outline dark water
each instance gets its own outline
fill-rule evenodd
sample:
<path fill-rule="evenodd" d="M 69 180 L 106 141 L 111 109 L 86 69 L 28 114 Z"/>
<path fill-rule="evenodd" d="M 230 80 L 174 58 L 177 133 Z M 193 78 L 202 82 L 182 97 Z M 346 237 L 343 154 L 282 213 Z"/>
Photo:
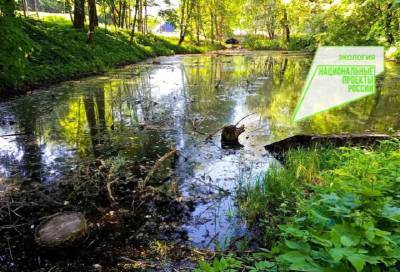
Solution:
<path fill-rule="evenodd" d="M 8 185 L 23 182 L 55 183 L 81 162 L 101 157 L 112 157 L 138 165 L 152 162 L 173 147 L 181 152 L 175 171 L 179 181 L 179 190 L 183 196 L 204 196 L 204 201 L 196 207 L 191 220 L 184 226 L 193 245 L 200 247 L 224 247 L 231 239 L 244 233 L 246 223 L 237 218 L 233 197 L 218 193 L 222 189 L 231 191 L 242 182 L 260 176 L 273 160 L 262 147 L 266 144 L 300 132 L 313 133 L 328 133 L 373 131 L 390 133 L 400 129 L 400 66 L 390 62 L 386 63 L 386 73 L 378 79 L 378 93 L 342 108 L 327 112 L 295 125 L 290 125 L 290 118 L 304 83 L 312 58 L 300 55 L 283 55 L 279 53 L 258 52 L 227 55 L 180 56 L 159 58 L 160 63 L 149 62 L 118 70 L 106 75 L 62 84 L 58 86 L 0 104 L 0 190 L 6 190 Z M 241 122 L 246 126 L 246 132 L 239 137 L 243 148 L 237 150 L 221 149 L 219 132 L 214 136 L 212 141 L 205 142 L 207 135 L 228 124 L 234 124 L 244 117 L 253 113 Z"/>

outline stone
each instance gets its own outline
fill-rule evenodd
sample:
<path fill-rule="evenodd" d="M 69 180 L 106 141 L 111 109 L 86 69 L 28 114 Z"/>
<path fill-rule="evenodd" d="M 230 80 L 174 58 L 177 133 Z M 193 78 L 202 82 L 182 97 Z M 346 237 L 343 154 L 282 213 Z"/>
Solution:
<path fill-rule="evenodd" d="M 77 241 L 84 237 L 88 232 L 88 227 L 87 222 L 83 214 L 79 212 L 62 212 L 53 215 L 38 225 L 35 234 L 35 241 L 40 245 L 44 247 L 51 247 L 66 246 L 72 244 Z"/>

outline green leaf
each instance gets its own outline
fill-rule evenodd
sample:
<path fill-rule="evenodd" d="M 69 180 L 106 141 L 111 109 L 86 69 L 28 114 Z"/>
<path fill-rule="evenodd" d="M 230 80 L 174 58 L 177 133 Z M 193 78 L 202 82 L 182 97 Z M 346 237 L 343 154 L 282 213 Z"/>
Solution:
<path fill-rule="evenodd" d="M 315 243 L 316 244 L 320 245 L 324 247 L 332 247 L 333 245 L 333 244 L 330 240 L 314 235 L 312 235 L 311 238 L 311 242 Z"/>
<path fill-rule="evenodd" d="M 365 260 L 358 255 L 357 254 L 353 254 L 347 257 L 347 258 L 352 265 L 353 265 L 357 272 L 361 272 L 363 269 L 365 265 Z"/>
<path fill-rule="evenodd" d="M 344 235 L 343 234 L 340 238 L 340 240 L 342 244 L 343 245 L 347 247 L 350 247 L 356 244 L 356 242 L 351 239 L 351 237 Z"/>
<path fill-rule="evenodd" d="M 223 256 L 220 260 L 219 265 L 220 263 L 220 270 L 223 271 L 228 267 L 228 266 L 227 262 L 224 258 Z"/>
<path fill-rule="evenodd" d="M 208 263 L 204 261 L 200 261 L 199 263 L 200 271 L 209 272 L 211 272 L 211 268 L 212 269 L 210 265 L 209 263 L 208 265 Z"/>
<path fill-rule="evenodd" d="M 382 211 L 382 215 L 387 218 L 397 222 L 400 222 L 400 208 L 398 207 L 391 206 L 388 204 L 387 204 L 383 207 Z"/>
<path fill-rule="evenodd" d="M 308 253 L 310 251 L 310 247 L 308 243 L 290 240 L 285 240 L 285 243 L 288 248 L 297 250 L 302 251 Z"/>
<path fill-rule="evenodd" d="M 336 263 L 338 262 L 344 257 L 345 253 L 345 249 L 341 248 L 333 248 L 329 250 L 329 253 L 332 258 Z"/>
<path fill-rule="evenodd" d="M 220 267 L 219 262 L 217 258 L 215 258 L 213 262 L 213 270 L 214 272 L 218 272 L 220 271 Z"/>
<path fill-rule="evenodd" d="M 282 230 L 287 234 L 289 234 L 293 236 L 294 237 L 303 239 L 307 237 L 308 237 L 308 231 L 302 230 L 296 227 L 290 226 L 284 225 L 286 226 L 279 226 L 281 230 Z"/>
<path fill-rule="evenodd" d="M 275 265 L 274 263 L 266 261 L 262 261 L 257 263 L 256 263 L 255 267 L 258 269 L 265 269 L 274 267 Z"/>

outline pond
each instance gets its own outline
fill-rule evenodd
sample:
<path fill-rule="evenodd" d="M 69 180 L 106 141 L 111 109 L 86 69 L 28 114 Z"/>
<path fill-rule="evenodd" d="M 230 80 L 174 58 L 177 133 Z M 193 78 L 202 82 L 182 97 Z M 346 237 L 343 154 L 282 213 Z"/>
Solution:
<path fill-rule="evenodd" d="M 246 223 L 237 216 L 234 195 L 237 188 L 250 181 L 262 177 L 263 173 L 274 160 L 263 148 L 266 144 L 300 133 L 328 134 L 350 132 L 378 132 L 391 133 L 400 129 L 400 65 L 390 62 L 385 63 L 385 75 L 379 76 L 377 94 L 357 101 L 350 105 L 323 113 L 299 123 L 291 124 L 290 119 L 304 83 L 312 60 L 311 56 L 295 53 L 284 54 L 279 52 L 230 52 L 213 54 L 164 57 L 116 70 L 105 75 L 65 83 L 4 102 L 0 104 L 0 191 L 5 192 L 13 188 L 27 184 L 53 185 L 64 179 L 84 162 L 112 158 L 137 166 L 136 177 L 143 178 L 156 160 L 173 148 L 179 150 L 179 156 L 163 178 L 166 183 L 175 182 L 176 190 L 182 197 L 200 198 L 181 227 L 186 234 L 188 243 L 197 248 L 224 248 L 246 233 Z M 245 125 L 246 131 L 238 138 L 243 147 L 235 149 L 221 149 L 220 136 L 221 127 L 238 123 Z"/>

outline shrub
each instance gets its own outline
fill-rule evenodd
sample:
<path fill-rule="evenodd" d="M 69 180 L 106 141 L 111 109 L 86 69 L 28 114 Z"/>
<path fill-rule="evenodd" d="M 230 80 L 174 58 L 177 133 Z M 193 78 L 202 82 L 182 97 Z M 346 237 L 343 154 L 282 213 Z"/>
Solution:
<path fill-rule="evenodd" d="M 243 43 L 244 47 L 254 50 L 274 50 L 283 49 L 279 40 L 273 40 L 267 39 L 264 37 L 257 35 L 247 35 L 244 39 Z"/>
<path fill-rule="evenodd" d="M 290 39 L 290 41 L 287 47 L 288 50 L 315 50 L 317 46 L 315 41 L 313 37 L 309 36 L 292 36 Z"/>

